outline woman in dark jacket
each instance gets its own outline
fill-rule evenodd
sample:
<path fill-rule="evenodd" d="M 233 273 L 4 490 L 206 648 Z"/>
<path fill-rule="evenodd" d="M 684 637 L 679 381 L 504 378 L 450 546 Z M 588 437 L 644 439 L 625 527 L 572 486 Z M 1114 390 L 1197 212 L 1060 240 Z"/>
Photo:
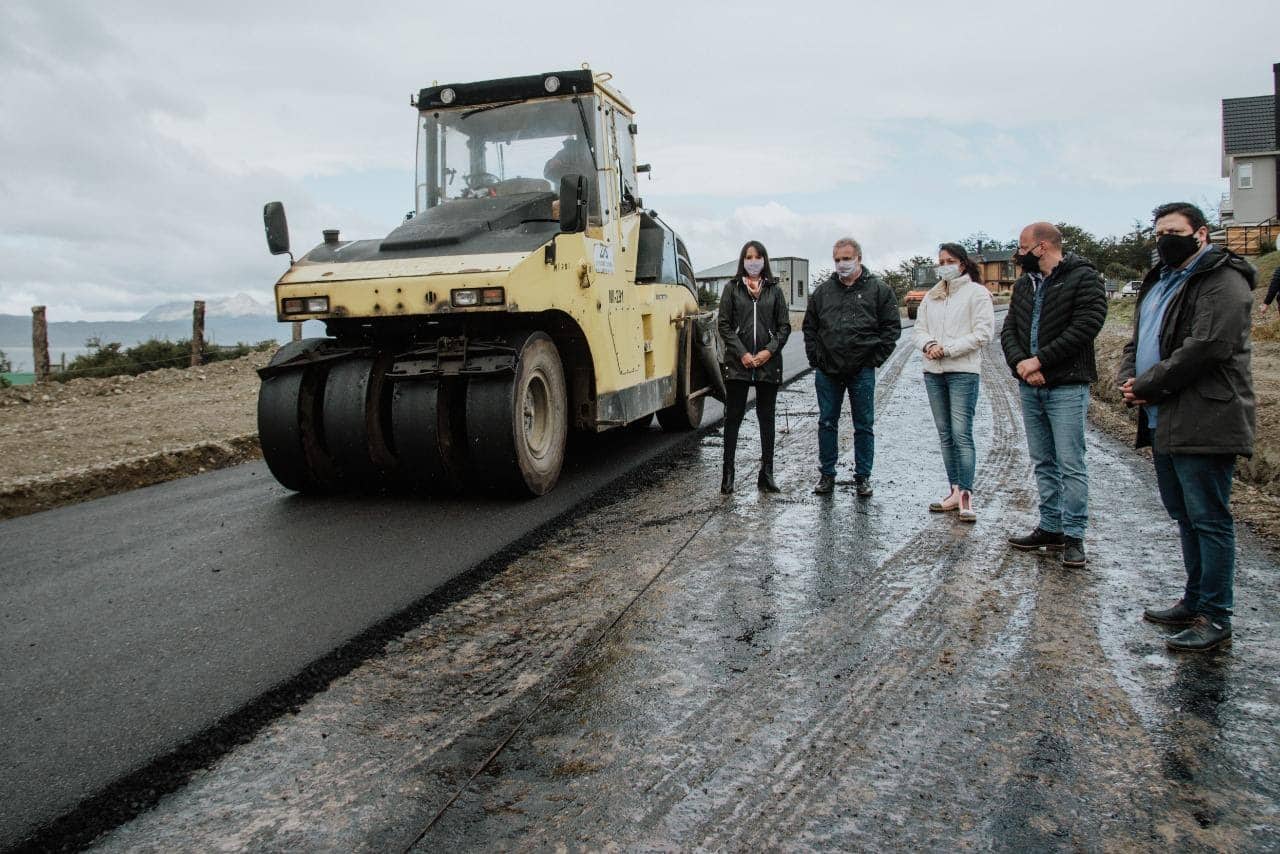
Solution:
<path fill-rule="evenodd" d="M 790 317 L 784 294 L 772 275 L 765 247 L 757 241 L 749 241 L 742 248 L 736 275 L 724 288 L 719 305 L 719 332 L 724 344 L 727 398 L 724 431 L 724 456 L 721 492 L 726 495 L 734 490 L 736 445 L 740 425 L 744 416 L 749 388 L 755 387 L 762 452 L 758 489 L 769 492 L 779 492 L 773 473 L 776 398 L 782 379 L 782 349 L 790 333 Z"/>

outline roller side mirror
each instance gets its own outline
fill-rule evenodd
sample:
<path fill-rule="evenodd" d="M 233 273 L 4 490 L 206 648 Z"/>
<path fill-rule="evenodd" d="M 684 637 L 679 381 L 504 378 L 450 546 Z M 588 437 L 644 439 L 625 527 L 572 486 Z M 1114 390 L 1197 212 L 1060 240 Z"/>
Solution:
<path fill-rule="evenodd" d="M 274 201 L 265 204 L 263 215 L 267 241 L 269 249 L 272 255 L 290 254 L 290 242 L 287 222 L 283 202 Z"/>
<path fill-rule="evenodd" d="M 560 231 L 568 233 L 584 231 L 586 227 L 588 203 L 587 194 L 587 182 L 584 176 L 571 174 L 563 176 L 560 185 Z"/>

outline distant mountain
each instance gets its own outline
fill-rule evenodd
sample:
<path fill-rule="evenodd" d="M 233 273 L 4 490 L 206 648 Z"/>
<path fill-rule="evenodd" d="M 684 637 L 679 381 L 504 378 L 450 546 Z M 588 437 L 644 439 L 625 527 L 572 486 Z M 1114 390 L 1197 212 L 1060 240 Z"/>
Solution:
<path fill-rule="evenodd" d="M 225 299 L 207 301 L 205 310 L 206 322 L 213 317 L 255 317 L 270 316 L 274 319 L 274 306 L 268 302 L 260 302 L 248 294 L 240 293 Z M 189 321 L 192 316 L 193 305 L 191 301 L 166 303 L 152 309 L 138 318 L 138 322 L 156 322 Z"/>
<path fill-rule="evenodd" d="M 48 329 L 50 350 L 55 352 L 60 348 L 83 348 L 89 339 L 97 339 L 102 343 L 119 343 L 127 347 L 152 339 L 176 341 L 191 338 L 191 308 L 189 304 L 180 320 L 95 321 L 49 322 Z M 252 316 L 211 316 L 206 313 L 205 341 L 218 344 L 255 343 L 270 339 L 287 342 L 291 335 L 291 323 L 278 323 L 273 314 Z M 0 350 L 31 347 L 31 316 L 0 315 Z M 305 337 L 324 336 L 324 327 L 319 321 L 306 321 L 303 333 Z"/>

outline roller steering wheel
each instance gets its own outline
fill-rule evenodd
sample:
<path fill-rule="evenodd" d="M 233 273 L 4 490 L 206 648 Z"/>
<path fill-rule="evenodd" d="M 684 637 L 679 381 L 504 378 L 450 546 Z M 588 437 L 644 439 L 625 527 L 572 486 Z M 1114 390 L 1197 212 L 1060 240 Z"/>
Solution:
<path fill-rule="evenodd" d="M 502 181 L 498 176 L 487 172 L 480 172 L 464 176 L 467 187 L 473 197 L 480 197 L 492 195 L 491 190 Z"/>

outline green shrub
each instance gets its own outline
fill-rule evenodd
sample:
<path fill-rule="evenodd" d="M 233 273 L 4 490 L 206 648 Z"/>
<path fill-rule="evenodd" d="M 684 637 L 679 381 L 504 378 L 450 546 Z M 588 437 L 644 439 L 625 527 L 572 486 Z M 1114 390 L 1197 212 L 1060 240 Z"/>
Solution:
<path fill-rule="evenodd" d="M 151 339 L 125 349 L 119 342 L 103 344 L 95 337 L 85 342 L 91 352 L 75 357 L 65 370 L 52 372 L 52 379 L 64 382 L 76 378 L 124 375 L 136 375 L 149 371 L 167 368 L 183 369 L 190 366 L 191 344 L 189 339 L 174 341 Z M 203 353 L 204 363 L 237 359 L 256 351 L 273 350 L 279 345 L 272 339 L 253 344 L 241 343 L 229 346 L 206 344 Z"/>

